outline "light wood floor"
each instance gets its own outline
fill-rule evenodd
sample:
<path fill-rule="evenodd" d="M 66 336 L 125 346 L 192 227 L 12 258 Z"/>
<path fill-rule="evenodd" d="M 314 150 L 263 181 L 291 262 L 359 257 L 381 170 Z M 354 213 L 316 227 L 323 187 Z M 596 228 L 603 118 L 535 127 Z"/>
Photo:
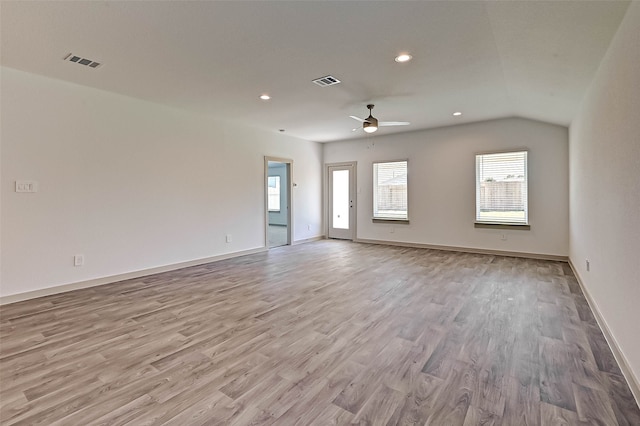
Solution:
<path fill-rule="evenodd" d="M 269 252 L 1 307 L 0 336 L 0 422 L 4 425 L 235 424 L 320 425 L 357 423 L 382 425 L 409 424 L 456 425 L 557 425 L 561 424 L 640 425 L 640 412 L 568 266 L 564 263 L 428 250 L 358 244 L 330 240 L 276 249 Z"/>

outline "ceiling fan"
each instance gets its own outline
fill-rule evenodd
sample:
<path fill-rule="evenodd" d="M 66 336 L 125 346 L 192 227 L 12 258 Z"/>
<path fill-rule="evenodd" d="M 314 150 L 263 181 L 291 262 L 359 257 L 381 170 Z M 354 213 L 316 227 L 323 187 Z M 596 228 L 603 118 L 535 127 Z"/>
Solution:
<path fill-rule="evenodd" d="M 353 119 L 359 121 L 363 123 L 363 130 L 368 133 L 372 133 L 378 130 L 378 127 L 383 126 L 394 126 L 409 125 L 409 122 L 399 121 L 379 122 L 377 118 L 373 117 L 371 112 L 374 107 L 374 104 L 368 104 L 367 107 L 369 110 L 369 116 L 365 119 L 360 118 L 355 116 L 349 116 Z"/>

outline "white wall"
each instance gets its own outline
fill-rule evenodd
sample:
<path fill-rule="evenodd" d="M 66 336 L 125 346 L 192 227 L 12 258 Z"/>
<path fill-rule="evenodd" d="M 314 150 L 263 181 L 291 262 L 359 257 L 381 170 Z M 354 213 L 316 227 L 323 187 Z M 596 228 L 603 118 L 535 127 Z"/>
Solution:
<path fill-rule="evenodd" d="M 325 163 L 357 160 L 357 238 L 401 242 L 564 256 L 568 256 L 568 137 L 566 128 L 518 118 L 511 118 L 388 136 L 378 136 L 352 141 L 344 141 L 325 144 L 324 157 Z M 474 228 L 475 210 L 475 153 L 519 148 L 529 148 L 529 214 L 531 230 L 506 230 Z M 396 225 L 372 223 L 372 165 L 373 161 L 409 159 L 409 225 Z M 500 235 L 507 234 L 507 240 L 502 242 Z"/>
<path fill-rule="evenodd" d="M 151 103 L 2 67 L 1 74 L 1 146 L 2 152 L 1 221 L 2 269 L 0 295 L 5 296 L 170 264 L 258 248 L 265 246 L 264 177 L 264 155 L 291 158 L 295 163 L 293 179 L 298 185 L 294 193 L 294 241 L 322 235 L 322 148 L 320 144 L 273 133 L 216 122 L 215 117 L 197 116 Z M 15 179 L 39 181 L 39 192 L 32 194 L 14 193 Z M 74 254 L 84 254 L 86 264 L 82 267 L 73 267 Z M 232 243 L 225 243 L 225 234 L 232 234 Z"/>
<path fill-rule="evenodd" d="M 640 2 L 632 2 L 584 100 L 580 112 L 570 127 L 570 176 L 571 188 L 570 209 L 570 257 L 588 291 L 632 370 L 636 383 L 640 382 L 640 251 Z M 590 259 L 591 271 L 586 272 L 585 259 Z"/>

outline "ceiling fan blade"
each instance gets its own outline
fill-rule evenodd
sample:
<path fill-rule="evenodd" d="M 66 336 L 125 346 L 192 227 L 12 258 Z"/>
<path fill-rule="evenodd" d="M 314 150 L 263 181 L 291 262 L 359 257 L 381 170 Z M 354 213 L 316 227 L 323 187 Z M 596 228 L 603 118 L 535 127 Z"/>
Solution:
<path fill-rule="evenodd" d="M 411 123 L 409 122 L 395 121 L 391 121 L 389 122 L 380 122 L 379 121 L 378 126 L 397 126 L 408 125 Z"/>
<path fill-rule="evenodd" d="M 368 120 L 366 120 L 355 116 L 348 116 L 351 118 L 360 122 L 364 122 Z"/>

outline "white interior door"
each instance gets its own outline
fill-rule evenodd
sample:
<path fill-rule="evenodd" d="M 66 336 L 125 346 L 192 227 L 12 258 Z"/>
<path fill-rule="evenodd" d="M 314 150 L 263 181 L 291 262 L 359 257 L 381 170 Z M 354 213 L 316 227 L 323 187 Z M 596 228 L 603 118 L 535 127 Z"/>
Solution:
<path fill-rule="evenodd" d="M 356 219 L 355 208 L 355 162 L 350 164 L 334 165 L 328 165 L 328 198 L 329 210 L 328 237 L 331 238 L 353 240 L 355 236 L 355 223 Z"/>

